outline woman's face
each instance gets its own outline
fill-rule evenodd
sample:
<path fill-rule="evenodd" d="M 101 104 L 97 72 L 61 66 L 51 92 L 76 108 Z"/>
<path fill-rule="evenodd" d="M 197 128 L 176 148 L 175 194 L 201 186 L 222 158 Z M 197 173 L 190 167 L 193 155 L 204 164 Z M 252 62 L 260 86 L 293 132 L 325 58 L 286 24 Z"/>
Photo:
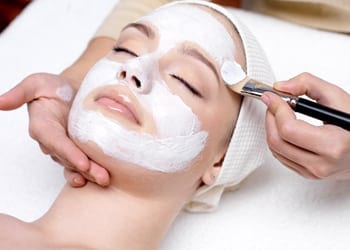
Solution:
<path fill-rule="evenodd" d="M 226 150 L 239 109 L 240 98 L 229 90 L 222 80 L 220 69 L 225 61 L 235 61 L 235 46 L 225 26 L 206 10 L 191 5 L 174 5 L 157 11 L 126 27 L 122 32 L 113 51 L 94 66 L 85 79 L 75 99 L 70 116 L 69 127 L 70 134 L 80 147 L 94 160 L 105 166 L 114 164 L 121 161 L 134 166 L 134 170 L 142 169 L 147 172 L 166 173 L 185 173 L 191 166 L 202 170 L 194 172 L 198 175 L 208 167 L 220 162 Z"/>

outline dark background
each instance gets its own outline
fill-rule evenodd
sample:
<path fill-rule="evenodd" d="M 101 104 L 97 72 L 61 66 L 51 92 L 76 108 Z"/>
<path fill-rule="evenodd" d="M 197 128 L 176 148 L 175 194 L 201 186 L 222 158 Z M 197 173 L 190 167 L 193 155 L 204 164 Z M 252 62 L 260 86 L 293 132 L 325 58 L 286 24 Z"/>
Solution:
<path fill-rule="evenodd" d="M 31 0 L 0 0 L 0 32 L 15 18 L 30 1 Z"/>

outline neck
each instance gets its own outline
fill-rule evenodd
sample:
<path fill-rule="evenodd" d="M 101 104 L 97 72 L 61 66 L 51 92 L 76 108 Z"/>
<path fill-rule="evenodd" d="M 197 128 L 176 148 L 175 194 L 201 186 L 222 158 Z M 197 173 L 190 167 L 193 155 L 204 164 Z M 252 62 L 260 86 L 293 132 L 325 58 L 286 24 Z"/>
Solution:
<path fill-rule="evenodd" d="M 95 249 L 110 249 L 112 245 L 114 249 L 131 249 L 129 250 L 157 249 L 160 242 L 166 233 L 170 225 L 183 206 L 184 201 L 179 198 L 175 199 L 159 199 L 141 198 L 122 191 L 114 187 L 102 188 L 92 183 L 88 183 L 84 188 L 73 188 L 66 185 L 53 205 L 50 209 L 44 216 L 33 223 L 39 226 L 47 239 L 54 239 L 54 244 L 62 247 L 69 246 L 85 246 Z"/>

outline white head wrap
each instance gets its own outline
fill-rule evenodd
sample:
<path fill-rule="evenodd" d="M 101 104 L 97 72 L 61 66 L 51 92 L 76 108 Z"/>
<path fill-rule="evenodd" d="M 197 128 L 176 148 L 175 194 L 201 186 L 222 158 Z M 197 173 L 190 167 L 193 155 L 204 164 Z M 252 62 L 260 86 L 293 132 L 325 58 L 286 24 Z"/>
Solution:
<path fill-rule="evenodd" d="M 209 186 L 203 186 L 197 190 L 191 201 L 187 204 L 186 209 L 190 211 L 197 212 L 211 211 L 216 208 L 225 189 L 233 189 L 253 171 L 264 163 L 268 153 L 268 149 L 265 136 L 265 107 L 261 102 L 252 98 L 243 98 L 237 122 L 226 154 L 219 175 L 216 179 L 215 183 Z M 274 81 L 274 76 L 268 61 L 258 42 L 245 25 L 241 23 L 237 17 L 224 8 L 212 3 L 204 1 L 189 1 L 185 0 L 171 3 L 167 6 L 174 4 L 195 4 L 209 7 L 227 18 L 232 24 L 239 34 L 243 44 L 246 60 L 247 75 L 251 78 L 271 85 Z"/>

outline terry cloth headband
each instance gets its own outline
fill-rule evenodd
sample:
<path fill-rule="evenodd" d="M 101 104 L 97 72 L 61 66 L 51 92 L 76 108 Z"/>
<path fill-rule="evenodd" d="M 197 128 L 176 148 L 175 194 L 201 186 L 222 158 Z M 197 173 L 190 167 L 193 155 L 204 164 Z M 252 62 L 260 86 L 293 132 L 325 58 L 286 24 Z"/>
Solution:
<path fill-rule="evenodd" d="M 219 174 L 214 183 L 209 186 L 205 185 L 199 188 L 191 200 L 186 206 L 186 210 L 194 212 L 200 212 L 211 211 L 216 208 L 225 189 L 233 189 L 254 170 L 263 164 L 268 154 L 265 131 L 265 106 L 259 101 L 252 98 L 243 97 L 240 111 L 234 131 Z M 242 41 L 246 59 L 246 63 L 247 75 L 254 79 L 271 85 L 274 81 L 274 76 L 268 61 L 258 42 L 245 25 L 241 23 L 237 17 L 221 6 L 205 1 L 176 1 L 164 6 L 169 6 L 177 4 L 188 4 L 205 6 L 211 8 L 225 17 L 230 21 L 239 34 Z"/>

